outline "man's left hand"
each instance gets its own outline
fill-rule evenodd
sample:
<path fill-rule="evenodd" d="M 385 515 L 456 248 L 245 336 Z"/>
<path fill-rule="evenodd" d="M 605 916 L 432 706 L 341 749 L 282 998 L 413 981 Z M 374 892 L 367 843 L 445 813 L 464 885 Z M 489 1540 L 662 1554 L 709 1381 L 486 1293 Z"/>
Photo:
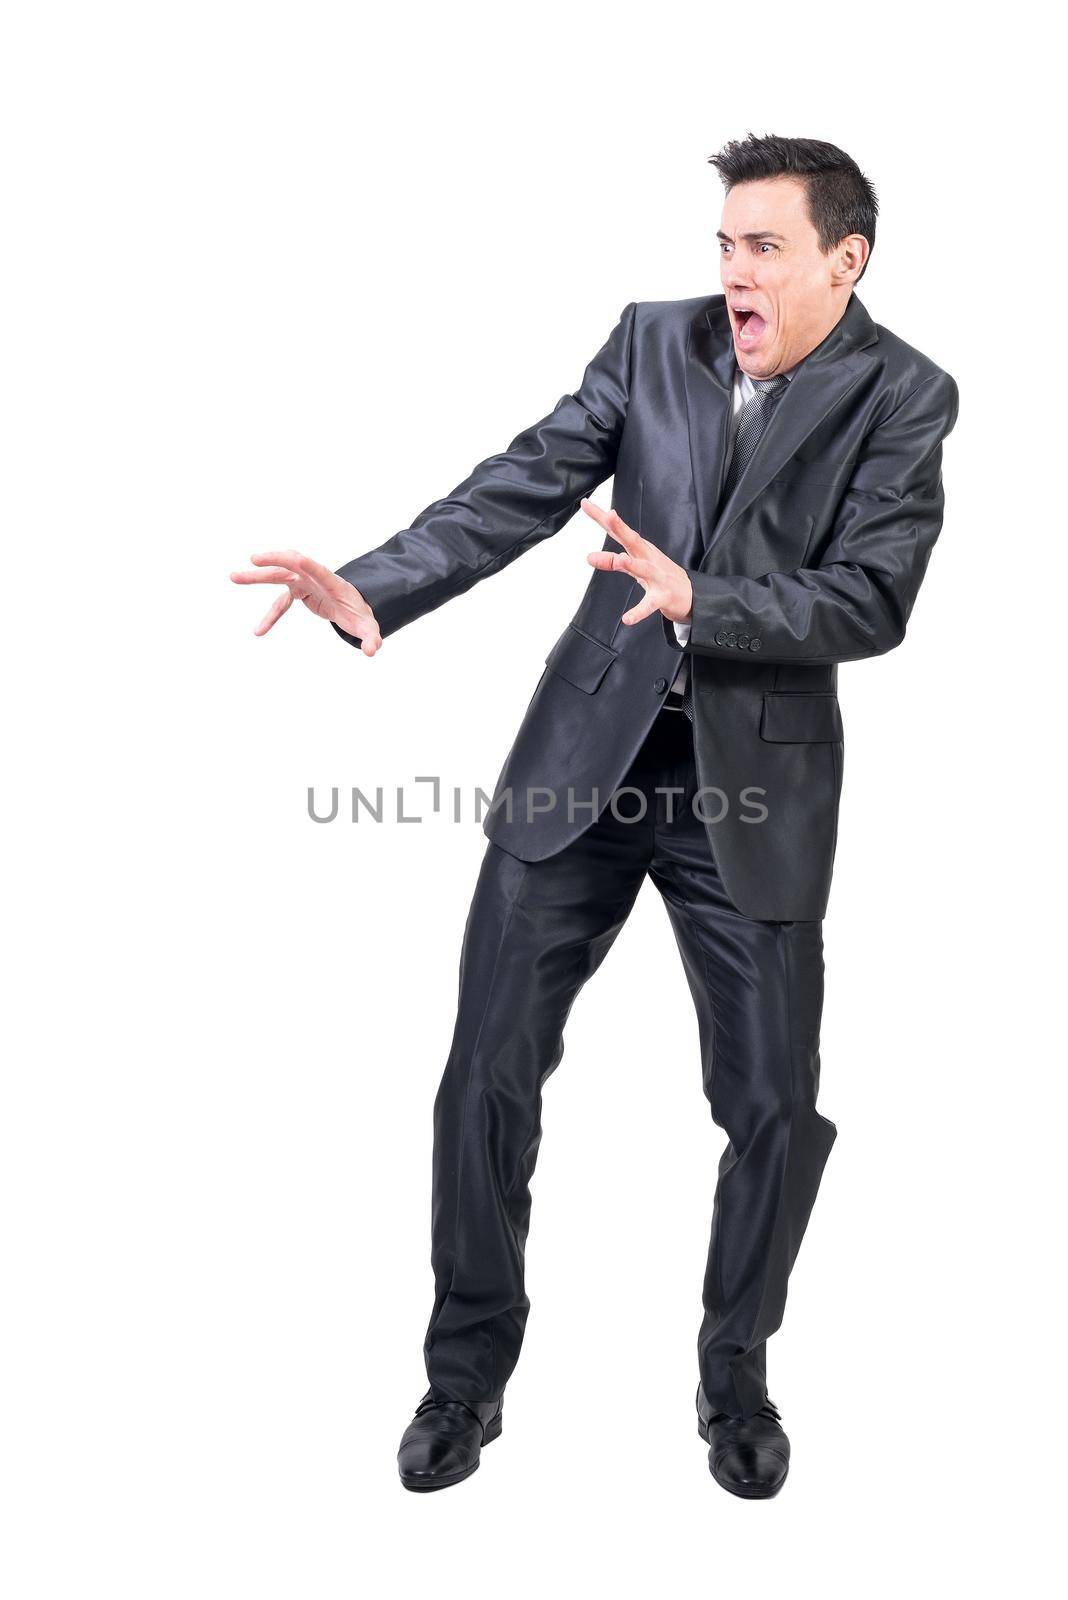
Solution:
<path fill-rule="evenodd" d="M 615 511 L 606 511 L 584 497 L 580 503 L 582 510 L 601 526 L 606 533 L 622 547 L 622 553 L 599 550 L 588 554 L 589 564 L 600 570 L 625 571 L 639 580 L 645 589 L 645 595 L 638 605 L 623 614 L 621 621 L 629 626 L 639 622 L 658 610 L 671 622 L 686 623 L 690 621 L 693 601 L 692 587 L 687 571 L 672 560 L 658 548 L 624 523 Z"/>

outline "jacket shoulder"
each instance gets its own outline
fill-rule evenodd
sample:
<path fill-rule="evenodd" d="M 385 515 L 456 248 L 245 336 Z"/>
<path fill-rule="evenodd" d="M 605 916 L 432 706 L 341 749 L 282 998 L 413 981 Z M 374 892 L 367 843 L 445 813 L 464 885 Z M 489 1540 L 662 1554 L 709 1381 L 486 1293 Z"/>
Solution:
<path fill-rule="evenodd" d="M 933 378 L 942 378 L 953 384 L 952 376 L 931 358 L 882 325 L 875 323 L 878 339 L 875 353 L 884 366 L 888 379 L 908 384 L 910 388 L 915 388 Z"/>
<path fill-rule="evenodd" d="M 702 311 L 710 310 L 725 298 L 722 294 L 714 295 L 704 295 L 672 300 L 643 300 L 635 302 L 636 326 L 660 329 L 667 331 L 676 328 L 686 328 Z"/>
<path fill-rule="evenodd" d="M 915 397 L 925 408 L 941 418 L 941 432 L 943 437 L 953 430 L 959 410 L 959 390 L 952 376 L 928 356 L 880 324 L 876 324 L 877 342 L 869 351 L 881 365 L 883 406 L 887 415 Z"/>

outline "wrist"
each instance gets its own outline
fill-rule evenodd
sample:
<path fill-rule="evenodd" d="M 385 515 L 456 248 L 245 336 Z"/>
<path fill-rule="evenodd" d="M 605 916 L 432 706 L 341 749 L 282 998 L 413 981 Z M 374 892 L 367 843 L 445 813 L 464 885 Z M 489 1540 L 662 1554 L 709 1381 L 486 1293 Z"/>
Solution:
<path fill-rule="evenodd" d="M 679 585 L 679 594 L 674 599 L 670 610 L 665 610 L 665 614 L 672 623 L 679 625 L 690 625 L 692 621 L 693 599 L 693 587 L 687 574 Z"/>

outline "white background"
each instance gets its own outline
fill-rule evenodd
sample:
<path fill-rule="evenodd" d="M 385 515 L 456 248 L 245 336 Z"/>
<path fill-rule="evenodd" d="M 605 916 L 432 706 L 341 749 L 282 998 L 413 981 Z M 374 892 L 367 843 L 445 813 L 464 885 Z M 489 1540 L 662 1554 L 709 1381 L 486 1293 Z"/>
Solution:
<path fill-rule="evenodd" d="M 1057 103 L 1033 10 L 1018 6 L 1004 39 L 926 5 L 887 11 L 566 4 L 378 8 L 312 4 L 10 6 L 0 63 L 3 337 L 8 1041 L 0 1147 L 3 1582 L 9 1596 L 534 1596 L 549 1592 L 878 1595 L 1049 1590 L 1061 1337 L 1056 1187 L 1064 1114 L 1056 838 L 1063 799 L 1044 758 L 1061 743 L 1058 452 L 1063 191 L 1041 164 Z M 665 914 L 648 886 L 604 969 L 575 1006 L 562 1065 L 548 1086 L 527 1267 L 533 1308 L 500 1439 L 459 1489 L 423 1498 L 399 1488 L 395 1446 L 425 1385 L 432 1101 L 449 1043 L 462 927 L 485 841 L 475 822 L 313 826 L 306 787 L 409 784 L 416 773 L 491 788 L 549 647 L 578 603 L 595 539 L 581 518 L 505 572 L 396 636 L 369 662 L 301 609 L 256 641 L 264 594 L 228 584 L 252 550 L 294 544 L 334 566 L 383 540 L 572 390 L 627 302 L 716 292 L 720 186 L 706 156 L 747 129 L 832 138 L 872 175 L 883 203 L 877 246 L 860 294 L 870 313 L 956 376 L 962 411 L 945 453 L 946 523 L 903 649 L 840 673 L 848 745 L 839 853 L 829 916 L 821 1108 L 840 1128 L 769 1367 L 795 1450 L 790 1482 L 771 1505 L 740 1503 L 713 1485 L 693 1422 L 697 1322 L 719 1135 L 702 1094 L 695 1021 Z"/>

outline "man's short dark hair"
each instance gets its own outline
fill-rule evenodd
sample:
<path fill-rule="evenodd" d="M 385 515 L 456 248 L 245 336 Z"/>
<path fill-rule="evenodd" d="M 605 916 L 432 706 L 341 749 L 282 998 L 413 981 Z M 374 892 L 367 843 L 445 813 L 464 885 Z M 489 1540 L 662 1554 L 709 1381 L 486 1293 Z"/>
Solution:
<path fill-rule="evenodd" d="M 784 177 L 797 177 L 805 183 L 810 218 L 817 233 L 820 249 L 826 254 L 849 234 L 860 234 L 868 240 L 870 250 L 874 248 L 878 202 L 875 189 L 851 157 L 834 145 L 820 140 L 749 134 L 743 139 L 729 142 L 715 155 L 709 158 L 719 173 L 726 191 L 742 183 Z"/>

